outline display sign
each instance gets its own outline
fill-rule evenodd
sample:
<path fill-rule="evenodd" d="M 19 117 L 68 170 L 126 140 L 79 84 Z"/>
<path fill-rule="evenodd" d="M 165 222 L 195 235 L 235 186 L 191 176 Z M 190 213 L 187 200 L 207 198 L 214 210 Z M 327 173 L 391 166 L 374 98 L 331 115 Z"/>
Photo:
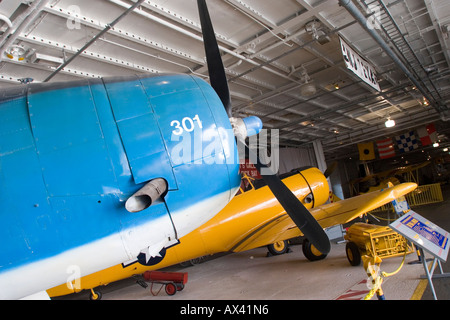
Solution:
<path fill-rule="evenodd" d="M 349 46 L 340 38 L 341 48 L 344 60 L 348 69 L 352 71 L 360 78 L 368 84 L 380 92 L 380 87 L 377 80 L 375 69 L 364 59 Z"/>
<path fill-rule="evenodd" d="M 392 202 L 394 209 L 398 216 L 401 216 L 411 210 L 405 196 L 402 196 L 397 199 L 394 199 Z"/>
<path fill-rule="evenodd" d="M 410 211 L 392 223 L 390 227 L 411 241 L 416 245 L 422 248 L 440 260 L 445 262 L 447 259 L 449 248 L 448 232 L 421 216 L 417 213 L 411 210 Z"/>
<path fill-rule="evenodd" d="M 250 177 L 253 178 L 258 179 L 262 179 L 262 177 L 259 172 L 254 165 L 248 160 L 250 159 L 245 159 L 245 162 L 240 164 L 240 172 L 241 174 L 245 174 Z"/>

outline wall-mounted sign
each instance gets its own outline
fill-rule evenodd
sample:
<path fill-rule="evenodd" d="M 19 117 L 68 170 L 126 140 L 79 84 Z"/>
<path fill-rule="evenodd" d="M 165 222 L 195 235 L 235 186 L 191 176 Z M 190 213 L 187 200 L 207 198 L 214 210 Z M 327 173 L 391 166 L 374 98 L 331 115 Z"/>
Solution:
<path fill-rule="evenodd" d="M 377 79 L 375 69 L 364 59 L 349 46 L 340 38 L 341 48 L 344 60 L 346 64 L 347 68 L 354 72 L 357 76 L 363 80 L 368 84 L 380 92 L 380 88 Z"/>
<path fill-rule="evenodd" d="M 245 159 L 245 163 L 241 163 L 240 166 L 240 172 L 241 174 L 245 174 L 250 177 L 253 178 L 258 179 L 262 179 L 262 177 L 259 172 L 254 165 L 248 160 L 250 159 Z"/>

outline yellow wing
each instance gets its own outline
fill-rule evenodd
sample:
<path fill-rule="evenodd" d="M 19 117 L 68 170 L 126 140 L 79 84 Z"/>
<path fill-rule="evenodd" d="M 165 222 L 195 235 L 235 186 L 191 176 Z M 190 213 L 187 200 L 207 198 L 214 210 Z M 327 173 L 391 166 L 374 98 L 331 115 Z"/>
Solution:
<path fill-rule="evenodd" d="M 338 224 L 343 224 L 352 220 L 361 215 L 390 202 L 397 198 L 414 190 L 418 186 L 414 183 L 405 183 L 386 189 L 370 193 L 328 204 L 323 205 L 309 210 L 324 229 Z M 260 226 L 251 233 L 240 239 L 233 246 L 231 250 L 235 252 L 243 251 L 273 243 L 283 240 L 302 235 L 300 231 L 285 212 L 280 215 Z"/>

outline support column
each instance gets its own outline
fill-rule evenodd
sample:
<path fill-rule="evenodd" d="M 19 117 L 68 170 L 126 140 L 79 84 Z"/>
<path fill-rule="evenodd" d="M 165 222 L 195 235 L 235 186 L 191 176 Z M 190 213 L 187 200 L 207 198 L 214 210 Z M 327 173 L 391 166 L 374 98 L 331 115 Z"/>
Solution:
<path fill-rule="evenodd" d="M 318 167 L 319 170 L 323 172 L 325 172 L 325 171 L 327 167 L 325 160 L 325 158 L 321 141 L 319 140 L 314 140 L 313 143 L 314 151 Z"/>

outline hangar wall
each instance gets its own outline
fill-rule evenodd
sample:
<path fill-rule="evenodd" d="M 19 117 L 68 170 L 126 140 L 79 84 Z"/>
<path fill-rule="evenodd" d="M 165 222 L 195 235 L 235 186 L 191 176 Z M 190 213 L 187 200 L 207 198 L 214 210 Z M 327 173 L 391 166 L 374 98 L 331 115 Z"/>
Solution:
<path fill-rule="evenodd" d="M 282 174 L 290 171 L 294 169 L 306 166 L 317 166 L 317 162 L 315 158 L 314 151 L 312 147 L 305 148 L 281 148 L 279 151 L 279 167 L 278 174 Z"/>

